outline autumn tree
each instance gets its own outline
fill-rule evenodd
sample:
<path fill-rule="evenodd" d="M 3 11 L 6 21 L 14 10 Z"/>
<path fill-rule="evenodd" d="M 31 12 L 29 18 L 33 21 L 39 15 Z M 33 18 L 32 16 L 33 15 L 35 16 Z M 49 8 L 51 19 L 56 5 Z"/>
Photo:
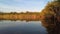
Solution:
<path fill-rule="evenodd" d="M 48 2 L 48 3 L 42 11 L 41 14 L 42 14 L 44 18 L 42 18 L 42 24 L 47 28 L 48 34 L 60 34 L 60 0 L 53 0 L 55 1 Z"/>

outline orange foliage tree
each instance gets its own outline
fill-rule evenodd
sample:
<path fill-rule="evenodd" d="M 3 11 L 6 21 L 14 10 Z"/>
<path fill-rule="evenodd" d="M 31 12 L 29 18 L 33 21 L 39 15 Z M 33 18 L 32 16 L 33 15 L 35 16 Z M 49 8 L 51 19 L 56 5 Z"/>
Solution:
<path fill-rule="evenodd" d="M 48 34 L 60 34 L 60 0 L 54 0 L 56 1 L 48 2 L 48 3 L 44 9 L 42 10 L 41 15 L 41 19 L 43 26 L 45 26 L 47 28 Z M 43 18 L 42 19 L 42 17 L 43 17 Z"/>

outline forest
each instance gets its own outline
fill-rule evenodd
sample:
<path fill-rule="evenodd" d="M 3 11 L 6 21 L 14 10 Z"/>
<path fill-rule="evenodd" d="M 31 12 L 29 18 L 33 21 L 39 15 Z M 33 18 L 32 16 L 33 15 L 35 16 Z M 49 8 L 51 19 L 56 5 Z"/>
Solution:
<path fill-rule="evenodd" d="M 41 16 L 41 19 L 43 26 L 47 28 L 48 34 L 60 34 L 60 0 L 54 0 L 52 1 L 47 3 L 47 4 L 40 14 L 41 14 L 42 18 Z"/>
<path fill-rule="evenodd" d="M 54 0 L 52 1 L 47 3 L 47 4 L 44 9 L 40 12 L 36 12 L 38 13 L 34 12 L 34 13 L 30 12 L 22 13 L 24 12 L 20 13 L 15 13 L 17 12 L 13 13 L 0 13 L 0 20 L 3 20 L 1 19 L 6 20 L 10 20 L 8 19 L 15 20 L 20 20 L 18 19 L 23 20 L 28 20 L 26 21 L 31 20 L 35 20 L 33 21 L 40 20 L 41 21 L 43 26 L 46 28 L 47 28 L 48 34 L 60 34 L 60 0 Z"/>

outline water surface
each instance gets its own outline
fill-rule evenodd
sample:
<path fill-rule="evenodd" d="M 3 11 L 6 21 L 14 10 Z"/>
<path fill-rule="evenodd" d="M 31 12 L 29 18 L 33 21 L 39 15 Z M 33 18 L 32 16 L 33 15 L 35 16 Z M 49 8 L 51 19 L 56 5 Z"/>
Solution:
<path fill-rule="evenodd" d="M 4 21 L 0 21 L 0 34 L 47 34 L 46 28 L 43 27 L 40 21 L 28 21 L 30 22 L 22 21 L 8 21 L 2 20 Z"/>

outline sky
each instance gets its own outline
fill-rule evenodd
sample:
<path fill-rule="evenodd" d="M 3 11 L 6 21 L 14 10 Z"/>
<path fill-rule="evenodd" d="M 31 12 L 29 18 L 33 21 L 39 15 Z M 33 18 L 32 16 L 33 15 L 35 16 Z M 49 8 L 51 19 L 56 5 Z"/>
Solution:
<path fill-rule="evenodd" d="M 41 10 L 45 7 L 48 2 L 48 1 L 52 1 L 50 0 L 0 0 L 0 12 L 24 12 L 28 11 L 33 12 L 41 12 Z"/>

